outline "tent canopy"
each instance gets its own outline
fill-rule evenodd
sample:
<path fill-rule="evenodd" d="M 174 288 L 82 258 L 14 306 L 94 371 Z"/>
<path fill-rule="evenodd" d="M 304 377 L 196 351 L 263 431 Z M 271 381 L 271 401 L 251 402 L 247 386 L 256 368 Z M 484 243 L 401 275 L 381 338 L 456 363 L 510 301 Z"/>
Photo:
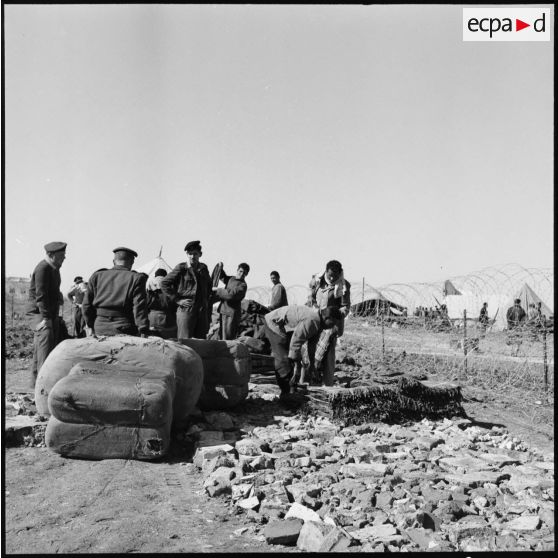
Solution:
<path fill-rule="evenodd" d="M 461 292 L 458 290 L 456 288 L 450 280 L 445 280 L 443 288 L 443 292 L 444 296 L 455 295 L 461 295 Z"/>
<path fill-rule="evenodd" d="M 154 259 L 138 268 L 135 270 L 140 273 L 144 273 L 148 275 L 150 279 L 153 278 L 156 271 L 161 268 L 166 270 L 169 273 L 172 269 L 166 261 L 160 256 L 159 256 Z"/>
<path fill-rule="evenodd" d="M 531 303 L 537 306 L 540 301 L 541 305 L 541 309 L 542 313 L 547 317 L 553 316 L 553 312 L 526 282 L 520 290 L 514 298 L 517 298 L 521 300 L 521 305 L 526 313 Z"/>

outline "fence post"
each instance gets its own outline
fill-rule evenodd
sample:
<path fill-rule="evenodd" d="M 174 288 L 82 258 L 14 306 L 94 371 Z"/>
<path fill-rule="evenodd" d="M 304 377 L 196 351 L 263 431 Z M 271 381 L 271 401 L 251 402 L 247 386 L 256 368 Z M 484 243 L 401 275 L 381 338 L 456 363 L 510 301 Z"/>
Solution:
<path fill-rule="evenodd" d="M 542 333 L 543 337 L 543 356 L 544 378 L 544 385 L 546 401 L 548 404 L 548 369 L 547 346 L 547 340 L 546 323 L 543 324 L 543 329 Z"/>
<path fill-rule="evenodd" d="M 14 295 L 12 292 L 11 301 L 11 322 L 12 328 L 14 325 Z"/>
<path fill-rule="evenodd" d="M 364 303 L 364 299 L 365 283 L 365 277 L 363 277 L 362 284 L 362 303 Z"/>
<path fill-rule="evenodd" d="M 381 324 L 382 344 L 382 360 L 385 360 L 385 345 L 384 326 L 384 316 L 382 312 L 381 320 Z"/>
<path fill-rule="evenodd" d="M 466 309 L 464 309 L 463 314 L 463 338 L 464 360 L 464 374 L 466 378 L 467 376 L 467 314 Z"/>

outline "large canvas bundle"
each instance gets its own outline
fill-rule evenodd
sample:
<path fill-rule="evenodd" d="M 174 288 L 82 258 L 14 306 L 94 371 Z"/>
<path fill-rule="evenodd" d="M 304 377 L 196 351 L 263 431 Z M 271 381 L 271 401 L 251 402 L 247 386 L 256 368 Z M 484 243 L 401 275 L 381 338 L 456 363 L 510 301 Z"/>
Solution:
<path fill-rule="evenodd" d="M 68 375 L 57 383 L 49 394 L 48 403 L 51 415 L 64 422 L 73 423 L 127 425 L 140 427 L 168 425 L 172 424 L 173 412 L 172 406 L 175 393 L 175 376 L 167 371 L 145 371 L 116 364 L 81 363 L 74 366 Z"/>
<path fill-rule="evenodd" d="M 118 336 L 67 340 L 59 344 L 49 355 L 38 374 L 35 390 L 35 399 L 38 413 L 47 417 L 50 413 L 48 406 L 48 397 L 57 382 L 68 375 L 73 366 L 79 363 L 97 363 L 137 370 L 141 372 L 169 374 L 175 378 L 175 391 L 173 405 L 173 418 L 176 423 L 182 422 L 193 410 L 198 400 L 203 382 L 203 369 L 202 360 L 193 349 L 176 342 L 153 337 L 145 338 L 123 335 Z"/>
<path fill-rule="evenodd" d="M 247 347 L 240 342 L 236 341 L 202 340 L 198 339 L 179 339 L 181 343 L 193 349 L 201 356 L 204 370 L 204 377 L 203 386 L 198 403 L 199 407 L 204 410 L 221 410 L 233 407 L 245 399 L 248 393 L 248 383 L 250 379 L 252 369 L 250 353 Z"/>
<path fill-rule="evenodd" d="M 92 459 L 113 459 L 117 458 L 147 460 L 158 458 L 166 454 L 170 441 L 170 428 L 166 426 L 140 427 L 125 425 L 95 424 L 69 423 L 63 422 L 54 417 L 50 416 L 45 435 L 45 441 L 48 448 L 65 457 L 70 457 Z"/>
<path fill-rule="evenodd" d="M 429 386 L 413 378 L 402 377 L 394 386 L 373 385 L 348 389 L 338 388 L 309 388 L 308 399 L 303 410 L 307 413 L 319 414 L 349 425 L 376 421 L 399 422 L 406 420 L 420 420 L 424 418 L 436 419 L 455 416 L 464 416 L 464 411 L 461 405 L 462 397 L 460 386 Z"/>

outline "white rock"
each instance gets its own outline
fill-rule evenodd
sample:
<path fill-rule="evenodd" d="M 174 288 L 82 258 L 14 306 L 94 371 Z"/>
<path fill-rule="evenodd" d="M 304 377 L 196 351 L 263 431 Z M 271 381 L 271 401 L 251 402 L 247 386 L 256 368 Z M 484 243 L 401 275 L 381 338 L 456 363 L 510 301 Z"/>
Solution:
<path fill-rule="evenodd" d="M 293 518 L 297 518 L 306 521 L 314 521 L 320 523 L 322 522 L 322 518 L 313 510 L 295 501 L 291 506 L 285 516 L 285 519 Z"/>

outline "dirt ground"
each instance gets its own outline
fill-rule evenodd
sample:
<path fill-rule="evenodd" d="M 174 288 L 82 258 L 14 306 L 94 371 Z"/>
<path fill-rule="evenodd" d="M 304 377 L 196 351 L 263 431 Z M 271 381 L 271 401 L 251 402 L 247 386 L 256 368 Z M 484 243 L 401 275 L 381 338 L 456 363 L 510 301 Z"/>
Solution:
<path fill-rule="evenodd" d="M 174 447 L 170 457 L 160 462 L 145 462 L 126 460 L 89 461 L 63 458 L 42 447 L 5 448 L 4 540 L 6 553 L 67 553 L 184 552 L 274 552 L 297 551 L 283 546 L 268 546 L 247 515 L 236 515 L 222 498 L 209 498 L 204 494 L 202 475 L 191 463 L 191 451 Z M 483 381 L 482 370 L 474 370 L 462 385 L 466 412 L 474 421 L 505 425 L 511 434 L 537 448 L 552 451 L 553 443 L 554 406 L 542 400 L 540 391 L 527 391 L 518 383 L 500 390 L 493 378 L 490 390 Z M 349 327 L 338 355 L 339 361 L 351 355 L 357 364 L 339 364 L 338 379 L 374 372 L 375 368 L 386 368 L 385 362 L 378 364 L 378 352 L 370 349 L 362 335 L 363 330 Z M 4 373 L 6 392 L 31 393 L 28 387 L 29 358 L 5 360 Z M 393 362 L 402 367 L 411 366 L 424 368 L 429 379 L 456 379 L 456 370 L 439 368 L 425 362 L 407 357 Z M 274 402 L 268 402 L 265 413 L 257 418 L 261 424 L 275 422 L 279 414 L 289 415 Z"/>

